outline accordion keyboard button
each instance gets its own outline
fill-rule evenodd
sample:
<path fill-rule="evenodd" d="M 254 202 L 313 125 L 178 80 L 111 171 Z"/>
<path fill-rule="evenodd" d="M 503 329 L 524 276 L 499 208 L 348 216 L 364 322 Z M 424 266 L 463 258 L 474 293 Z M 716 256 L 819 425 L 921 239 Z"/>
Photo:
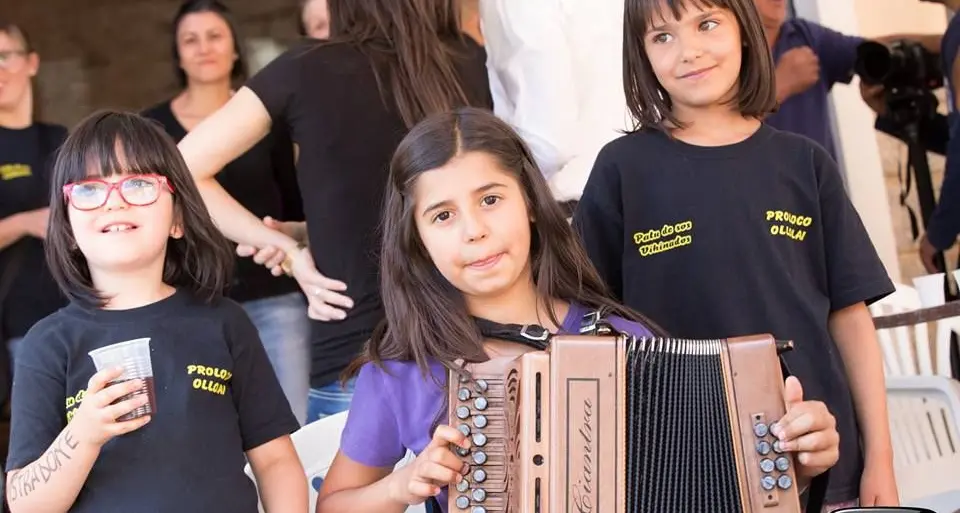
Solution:
<path fill-rule="evenodd" d="M 469 400 L 471 396 L 471 392 L 466 388 L 460 388 L 458 391 L 458 397 L 460 401 L 465 401 Z"/>
<path fill-rule="evenodd" d="M 481 451 L 476 451 L 478 452 L 473 453 L 473 459 L 475 463 L 479 465 L 483 465 L 487 460 L 487 456 L 485 452 Z"/>
<path fill-rule="evenodd" d="M 460 424 L 457 428 L 460 433 L 465 437 L 466 437 L 470 436 L 471 432 L 469 425 L 465 424 Z"/>
<path fill-rule="evenodd" d="M 473 474 L 473 478 L 476 483 L 483 483 L 486 479 L 487 475 L 485 470 L 481 469 L 476 469 Z"/>
<path fill-rule="evenodd" d="M 767 425 L 761 422 L 754 425 L 754 431 L 755 435 L 759 438 L 763 438 L 768 434 L 769 430 Z"/>
<path fill-rule="evenodd" d="M 474 401 L 474 405 L 477 410 L 482 411 L 486 410 L 488 406 L 488 402 L 486 398 L 484 397 L 479 397 Z"/>
<path fill-rule="evenodd" d="M 459 447 L 456 447 L 456 453 L 461 457 L 465 457 L 469 455 L 470 454 L 470 450 L 466 448 L 461 447 L 457 446 Z"/>
<path fill-rule="evenodd" d="M 459 419 L 464 420 L 462 419 L 467 419 L 470 415 L 470 411 L 468 407 L 464 406 L 459 406 L 456 410 L 456 414 Z"/>
<path fill-rule="evenodd" d="M 782 448 L 781 444 L 779 440 L 775 440 L 773 444 L 773 449 L 775 453 L 780 454 L 784 452 Z"/>
<path fill-rule="evenodd" d="M 761 479 L 761 485 L 763 489 L 769 491 L 774 489 L 777 483 L 777 481 L 773 476 L 767 475 Z"/>
<path fill-rule="evenodd" d="M 475 433 L 472 438 L 474 446 L 482 447 L 486 445 L 487 441 L 487 436 L 482 433 Z"/>
<path fill-rule="evenodd" d="M 767 455 L 771 452 L 772 448 L 769 442 L 765 440 L 760 440 L 757 444 L 756 448 L 758 453 L 761 455 Z"/>
<path fill-rule="evenodd" d="M 765 473 L 770 473 L 774 471 L 775 465 L 773 461 L 769 459 L 765 458 L 760 461 L 760 466 L 761 470 Z"/>
<path fill-rule="evenodd" d="M 475 502 L 483 502 L 486 498 L 486 490 L 477 488 L 472 491 L 472 496 Z"/>
<path fill-rule="evenodd" d="M 482 506 L 475 506 L 471 511 L 471 513 L 486 513 L 487 510 Z"/>
<path fill-rule="evenodd" d="M 785 472 L 789 469 L 790 465 L 789 459 L 785 457 L 781 456 L 782 457 L 777 458 L 775 462 L 776 468 L 781 472 Z"/>
<path fill-rule="evenodd" d="M 481 429 L 487 426 L 487 418 L 483 415 L 477 415 L 474 419 L 474 424 L 477 428 L 481 428 Z"/>
<path fill-rule="evenodd" d="M 461 479 L 458 483 L 456 487 L 458 492 L 463 493 L 464 493 L 469 490 L 469 482 L 465 479 Z"/>
<path fill-rule="evenodd" d="M 488 387 L 488 383 L 484 380 L 480 379 L 476 381 L 477 388 L 482 392 L 483 392 L 487 391 Z"/>
<path fill-rule="evenodd" d="M 782 489 L 786 490 L 790 488 L 793 483 L 791 477 L 785 474 L 779 477 L 777 481 L 778 486 Z"/>
<path fill-rule="evenodd" d="M 456 504 L 457 507 L 462 510 L 466 510 L 470 505 L 470 501 L 468 497 L 462 495 L 456 498 Z"/>

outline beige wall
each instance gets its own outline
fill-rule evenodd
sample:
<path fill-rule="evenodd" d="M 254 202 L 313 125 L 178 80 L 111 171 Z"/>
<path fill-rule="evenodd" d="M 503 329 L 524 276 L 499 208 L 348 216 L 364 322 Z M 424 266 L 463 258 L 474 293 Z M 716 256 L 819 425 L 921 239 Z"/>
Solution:
<path fill-rule="evenodd" d="M 924 33 L 930 32 L 941 33 L 946 27 L 947 16 L 944 7 L 936 4 L 914 0 L 855 0 L 855 7 L 861 34 L 868 37 L 878 36 L 893 33 L 915 32 Z"/>

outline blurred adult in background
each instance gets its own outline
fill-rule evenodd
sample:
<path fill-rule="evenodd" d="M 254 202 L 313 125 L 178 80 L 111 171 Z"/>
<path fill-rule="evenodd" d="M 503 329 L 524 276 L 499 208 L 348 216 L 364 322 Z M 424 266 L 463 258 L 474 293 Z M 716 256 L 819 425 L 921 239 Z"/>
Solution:
<path fill-rule="evenodd" d="M 217 0 L 188 0 L 182 3 L 174 18 L 171 34 L 174 71 L 182 90 L 174 97 L 147 110 L 142 114 L 159 122 L 175 141 L 179 141 L 211 114 L 227 103 L 234 93 L 234 85 L 246 79 L 242 47 L 235 25 L 227 8 Z M 296 282 L 288 277 L 277 277 L 249 258 L 238 258 L 234 278 L 229 294 L 231 298 L 241 303 L 256 327 L 272 364 L 294 412 L 301 424 L 305 423 L 309 388 L 309 320 L 306 315 L 306 302 Z M 302 210 L 294 165 L 293 143 L 282 125 L 276 125 L 266 136 L 215 171 L 216 181 L 247 210 L 258 217 L 280 220 L 302 220 Z"/>
<path fill-rule="evenodd" d="M 754 0 L 776 65 L 778 111 L 766 118 L 766 122 L 776 128 L 806 136 L 822 145 L 834 158 L 838 158 L 828 107 L 828 95 L 836 83 L 849 84 L 854 76 L 858 46 L 866 40 L 862 37 L 846 35 L 805 19 L 788 17 L 788 0 Z M 879 42 L 890 42 L 900 39 L 915 40 L 934 53 L 939 51 L 940 35 L 892 35 L 875 39 Z"/>
<path fill-rule="evenodd" d="M 66 137 L 68 129 L 59 125 L 38 122 L 34 118 L 34 103 L 32 79 L 38 72 L 40 59 L 22 28 L 13 23 L 0 21 L 0 338 L 4 343 L 0 353 L 0 405 L 9 397 L 9 356 L 15 357 L 17 344 L 34 323 L 59 309 L 66 302 L 49 272 L 44 255 L 44 240 L 47 229 L 49 191 L 49 171 L 53 163 L 55 153 Z"/>
<path fill-rule="evenodd" d="M 329 13 L 327 5 L 327 0 L 302 0 L 300 12 L 300 35 L 320 40 L 329 38 Z"/>
<path fill-rule="evenodd" d="M 348 409 L 352 395 L 352 381 L 343 388 L 337 379 L 384 317 L 378 273 L 378 229 L 390 157 L 407 130 L 427 115 L 462 105 L 492 107 L 487 79 L 484 50 L 460 31 L 457 0 L 329 0 L 330 40 L 322 42 L 308 40 L 281 55 L 248 81 L 220 110 L 202 122 L 181 141 L 180 148 L 214 219 L 228 239 L 260 249 L 256 259 L 271 267 L 283 261 L 308 296 L 312 328 L 312 369 L 308 422 Z M 240 203 L 213 178 L 218 170 L 262 139 L 274 127 L 288 128 L 299 151 L 297 169 L 307 227 L 288 225 L 274 230 Z"/>

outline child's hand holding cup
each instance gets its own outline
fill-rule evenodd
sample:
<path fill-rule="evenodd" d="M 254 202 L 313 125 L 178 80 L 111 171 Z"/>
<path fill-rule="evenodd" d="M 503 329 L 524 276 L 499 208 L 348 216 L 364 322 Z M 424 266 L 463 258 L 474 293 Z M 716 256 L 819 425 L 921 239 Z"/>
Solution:
<path fill-rule="evenodd" d="M 71 423 L 81 431 L 76 434 L 97 446 L 101 446 L 114 437 L 138 429 L 147 423 L 156 411 L 156 404 L 149 344 L 150 338 L 142 338 L 108 346 L 89 352 L 98 371 L 90 380 L 83 400 Z"/>

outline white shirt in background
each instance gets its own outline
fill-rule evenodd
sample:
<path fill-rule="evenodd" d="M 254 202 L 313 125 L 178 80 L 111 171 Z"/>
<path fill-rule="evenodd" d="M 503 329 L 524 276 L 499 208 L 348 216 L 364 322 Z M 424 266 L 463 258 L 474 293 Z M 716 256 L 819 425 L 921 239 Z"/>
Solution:
<path fill-rule="evenodd" d="M 488 68 L 496 115 L 513 126 L 529 145 L 556 198 L 562 200 L 579 199 L 599 149 L 633 127 L 623 91 L 622 64 L 623 0 L 480 0 L 480 15 L 488 61 Z"/>

